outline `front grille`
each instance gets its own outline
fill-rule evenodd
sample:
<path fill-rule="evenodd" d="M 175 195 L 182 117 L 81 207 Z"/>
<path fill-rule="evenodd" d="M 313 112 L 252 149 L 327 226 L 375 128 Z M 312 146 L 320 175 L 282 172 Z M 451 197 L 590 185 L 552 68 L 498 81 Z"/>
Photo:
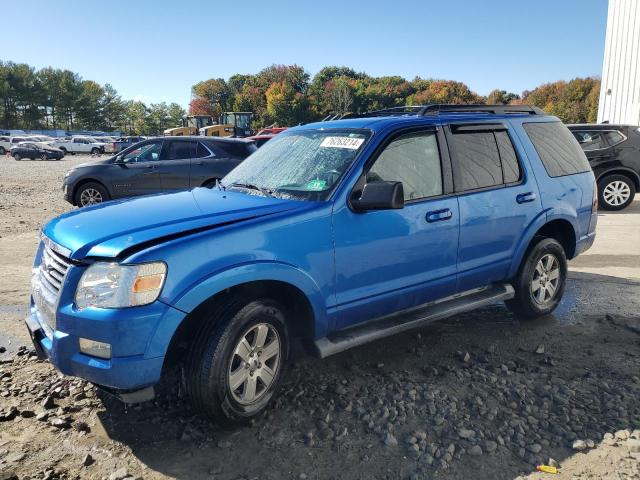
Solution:
<path fill-rule="evenodd" d="M 32 296 L 39 315 L 44 324 L 46 333 L 50 336 L 56 327 L 56 311 L 60 294 L 67 273 L 72 264 L 68 257 L 59 252 L 65 250 L 52 242 L 44 236 L 43 241 L 43 247 L 40 265 L 34 269 L 32 281 Z"/>

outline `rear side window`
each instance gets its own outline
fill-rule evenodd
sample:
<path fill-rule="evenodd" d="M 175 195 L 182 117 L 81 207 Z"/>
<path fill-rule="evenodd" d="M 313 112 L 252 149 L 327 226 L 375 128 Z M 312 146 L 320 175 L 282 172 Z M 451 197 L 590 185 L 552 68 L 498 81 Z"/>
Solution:
<path fill-rule="evenodd" d="M 552 122 L 548 123 L 524 123 L 523 127 L 529 137 L 549 176 L 556 177 L 575 174 L 589 171 L 590 167 L 584 152 L 570 131 L 561 122 Z"/>
<path fill-rule="evenodd" d="M 472 190 L 500 185 L 504 182 L 498 147 L 492 131 L 484 132 L 477 132 L 453 133 L 452 138 L 452 145 L 455 156 L 456 176 L 456 191 Z"/>
<path fill-rule="evenodd" d="M 508 133 L 505 131 L 495 131 L 494 134 L 497 143 L 503 171 L 503 180 L 505 184 L 517 182 L 521 179 L 521 172 L 516 153 Z"/>
<path fill-rule="evenodd" d="M 216 143 L 215 142 L 216 147 L 221 150 L 226 154 L 234 157 L 238 157 L 243 159 L 249 156 L 257 148 L 252 143 L 238 142 L 225 142 L 221 141 Z"/>
<path fill-rule="evenodd" d="M 607 147 L 606 141 L 602 132 L 592 131 L 572 131 L 573 134 L 580 146 L 584 151 L 589 151 L 602 149 Z"/>
<path fill-rule="evenodd" d="M 202 158 L 211 156 L 213 154 L 200 142 L 199 141 L 197 145 L 196 158 Z"/>
<path fill-rule="evenodd" d="M 613 146 L 618 144 L 624 141 L 626 139 L 625 138 L 620 132 L 616 131 L 608 131 L 603 134 L 605 137 L 607 141 L 609 146 Z"/>
<path fill-rule="evenodd" d="M 175 140 L 170 142 L 168 147 L 166 151 L 166 157 L 163 159 L 170 160 L 177 160 L 193 158 L 195 153 L 195 142 L 179 140 Z"/>

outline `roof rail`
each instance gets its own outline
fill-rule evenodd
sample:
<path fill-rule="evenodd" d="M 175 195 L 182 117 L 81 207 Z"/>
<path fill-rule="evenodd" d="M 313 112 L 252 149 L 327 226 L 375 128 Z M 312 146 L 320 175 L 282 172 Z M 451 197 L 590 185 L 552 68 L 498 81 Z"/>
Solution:
<path fill-rule="evenodd" d="M 468 113 L 472 112 L 496 114 L 506 114 L 511 113 L 516 114 L 545 115 L 545 112 L 539 108 L 526 105 L 497 105 L 475 104 L 468 105 L 460 104 L 433 104 L 420 107 L 419 115 L 436 115 L 442 113 Z"/>

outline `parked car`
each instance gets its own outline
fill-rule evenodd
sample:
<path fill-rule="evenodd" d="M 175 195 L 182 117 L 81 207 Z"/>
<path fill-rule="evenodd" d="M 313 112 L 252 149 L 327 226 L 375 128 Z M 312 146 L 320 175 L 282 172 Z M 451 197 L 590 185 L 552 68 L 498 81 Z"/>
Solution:
<path fill-rule="evenodd" d="M 9 151 L 11 147 L 10 136 L 5 135 L 1 135 L 0 138 L 0 155 L 4 155 L 9 152 Z"/>
<path fill-rule="evenodd" d="M 275 136 L 275 134 L 263 134 L 261 135 L 256 135 L 246 138 L 254 142 L 257 148 L 261 148 L 264 144 Z"/>
<path fill-rule="evenodd" d="M 527 106 L 430 106 L 374 111 L 365 117 L 298 126 L 280 134 L 229 173 L 217 187 L 108 203 L 67 213 L 46 224 L 34 264 L 30 314 L 26 321 L 37 351 L 64 374 L 83 377 L 130 403 L 151 399 L 162 373 L 179 367 L 187 394 L 198 412 L 225 421 L 246 421 L 265 410 L 281 384 L 294 336 L 309 344 L 320 358 L 451 315 L 503 301 L 523 320 L 552 313 L 564 294 L 568 260 L 586 251 L 594 242 L 597 219 L 596 184 L 585 155 L 567 128 L 557 119 Z M 132 164 L 144 171 L 162 151 L 151 142 L 134 154 L 147 160 Z M 130 168 L 127 161 L 115 168 Z"/>
<path fill-rule="evenodd" d="M 46 160 L 59 160 L 64 157 L 64 153 L 59 149 L 38 143 L 34 142 L 21 142 L 11 148 L 10 153 L 13 158 L 17 161 L 27 158 L 33 160 L 37 159 Z"/>
<path fill-rule="evenodd" d="M 598 184 L 599 200 L 601 207 L 607 210 L 620 210 L 626 208 L 633 200 L 636 192 L 640 190 L 640 127 L 627 125 L 597 124 L 577 124 L 568 126 L 578 141 L 585 153 L 594 172 Z"/>
<path fill-rule="evenodd" d="M 114 154 L 112 153 L 117 153 L 115 147 L 114 142 L 115 144 L 116 140 L 114 137 L 103 136 L 98 138 L 99 141 L 105 144 L 104 148 L 104 152 Z"/>
<path fill-rule="evenodd" d="M 119 152 L 133 145 L 146 139 L 146 137 L 138 136 L 124 136 L 126 137 L 121 137 L 116 140 L 112 145 L 112 149 L 114 153 Z"/>
<path fill-rule="evenodd" d="M 160 137 L 137 143 L 109 159 L 83 164 L 69 171 L 62 182 L 65 200 L 77 206 L 86 206 L 111 199 L 162 192 L 167 192 L 203 186 L 212 186 L 257 149 L 253 143 L 244 139 L 232 139 L 213 137 Z"/>
<path fill-rule="evenodd" d="M 91 138 L 83 137 L 74 137 L 70 139 L 61 139 L 51 142 L 51 145 L 62 150 L 65 154 L 69 153 L 74 156 L 77 153 L 91 154 L 95 155 L 104 153 L 105 144 L 97 141 Z"/>

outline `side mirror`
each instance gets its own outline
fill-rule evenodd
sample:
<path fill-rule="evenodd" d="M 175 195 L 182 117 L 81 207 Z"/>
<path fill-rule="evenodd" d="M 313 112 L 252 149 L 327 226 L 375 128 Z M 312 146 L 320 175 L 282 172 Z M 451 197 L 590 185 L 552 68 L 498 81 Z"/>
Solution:
<path fill-rule="evenodd" d="M 360 211 L 377 210 L 396 209 L 400 209 L 404 208 L 404 194 L 402 182 L 385 181 L 369 182 L 364 185 L 360 198 L 354 198 L 351 202 L 355 210 Z"/>
<path fill-rule="evenodd" d="M 115 160 L 114 158 L 114 163 L 119 164 L 123 164 L 125 163 L 123 159 L 122 155 L 116 155 Z"/>

